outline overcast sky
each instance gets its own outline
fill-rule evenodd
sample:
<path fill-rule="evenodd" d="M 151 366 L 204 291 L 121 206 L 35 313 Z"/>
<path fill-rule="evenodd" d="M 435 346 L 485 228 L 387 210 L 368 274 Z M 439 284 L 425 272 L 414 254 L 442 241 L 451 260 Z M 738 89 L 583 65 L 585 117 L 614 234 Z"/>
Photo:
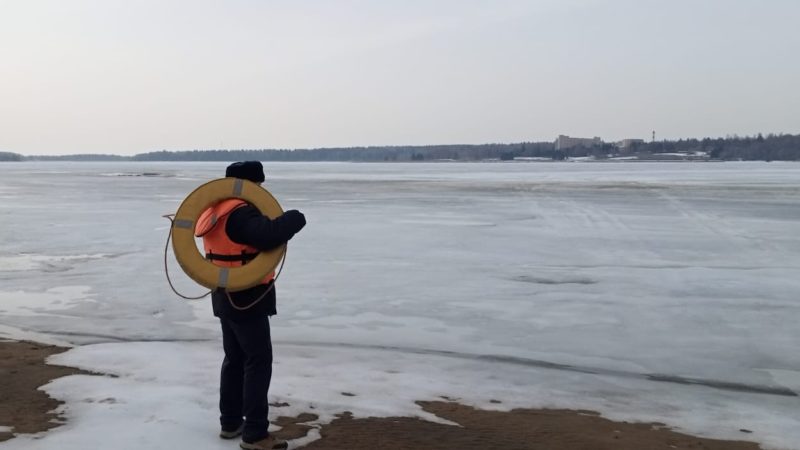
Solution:
<path fill-rule="evenodd" d="M 335 146 L 443 144 L 555 140 L 556 135 L 599 136 L 608 141 L 626 138 L 675 138 L 800 131 L 800 0 L 547 0 L 531 1 L 411 0 L 338 1 L 176 0 L 0 0 L 0 150 L 27 154 L 103 153 L 132 154 L 157 150 L 330 147 Z"/>

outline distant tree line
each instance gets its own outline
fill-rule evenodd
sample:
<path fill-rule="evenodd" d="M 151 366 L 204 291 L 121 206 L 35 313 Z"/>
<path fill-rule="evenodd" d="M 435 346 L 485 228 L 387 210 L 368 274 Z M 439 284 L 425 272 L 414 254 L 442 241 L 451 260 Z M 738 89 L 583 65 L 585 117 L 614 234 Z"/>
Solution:
<path fill-rule="evenodd" d="M 384 146 L 299 149 L 267 149 L 156 151 L 131 156 L 86 154 L 54 156 L 35 156 L 27 157 L 13 153 L 0 152 L 0 161 L 20 161 L 27 160 L 56 161 L 60 160 L 79 161 L 225 161 L 244 160 L 279 161 L 340 161 L 373 162 L 450 161 L 511 160 L 517 158 L 532 158 L 556 160 L 590 156 L 600 159 L 616 156 L 639 156 L 645 159 L 649 156 L 665 153 L 673 153 L 689 155 L 705 155 L 706 159 L 721 160 L 800 160 L 800 135 L 772 134 L 765 136 L 760 134 L 750 137 L 731 136 L 723 138 L 683 139 L 672 141 L 641 142 L 622 149 L 611 143 L 557 150 L 553 142 L 526 142 L 506 144 L 403 146 Z"/>
<path fill-rule="evenodd" d="M 109 154 L 75 154 L 71 155 L 49 155 L 25 157 L 26 160 L 47 161 L 57 161 L 61 160 L 74 161 L 124 161 L 133 159 L 131 157 Z"/>
<path fill-rule="evenodd" d="M 21 161 L 25 158 L 22 155 L 14 153 L 8 152 L 0 152 L 0 161 Z"/>
<path fill-rule="evenodd" d="M 221 161 L 244 160 L 279 161 L 342 161 L 389 162 L 447 160 L 460 161 L 494 159 L 503 159 L 508 156 L 512 159 L 516 156 L 546 154 L 550 156 L 554 147 L 552 143 L 521 143 L 515 144 L 451 145 L 421 146 L 384 146 L 360 147 L 323 148 L 299 150 L 277 149 L 245 150 L 198 150 L 173 152 L 167 151 L 153 152 L 135 155 L 132 159 L 138 161 Z"/>
<path fill-rule="evenodd" d="M 131 158 L 138 161 L 228 161 L 249 159 L 267 161 L 354 161 L 377 162 L 428 161 L 451 160 L 455 161 L 510 160 L 517 158 L 541 158 L 559 160 L 576 157 L 593 156 L 600 159 L 612 156 L 639 155 L 652 155 L 661 153 L 706 154 L 712 160 L 800 160 L 800 135 L 759 135 L 751 137 L 730 136 L 725 138 L 683 139 L 675 141 L 660 141 L 635 144 L 624 150 L 611 143 L 604 143 L 590 147 L 576 147 L 558 151 L 553 142 L 527 142 L 507 144 L 412 146 L 391 146 L 328 148 L 301 150 L 220 150 L 164 151 L 139 154 Z"/>
<path fill-rule="evenodd" d="M 676 141 L 665 141 L 640 144 L 632 146 L 629 152 L 654 154 L 661 153 L 690 153 L 705 152 L 713 160 L 786 160 L 795 161 L 800 160 L 800 135 L 780 134 L 769 134 L 765 136 L 759 134 L 752 137 L 743 137 L 735 136 L 723 138 L 683 139 Z"/>

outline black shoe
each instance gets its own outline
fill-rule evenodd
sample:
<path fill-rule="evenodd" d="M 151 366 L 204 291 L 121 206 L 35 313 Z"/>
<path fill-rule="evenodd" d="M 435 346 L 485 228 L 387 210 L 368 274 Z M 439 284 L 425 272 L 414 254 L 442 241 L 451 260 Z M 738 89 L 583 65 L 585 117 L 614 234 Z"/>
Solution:
<path fill-rule="evenodd" d="M 242 435 L 244 424 L 240 424 L 237 428 L 233 429 L 225 427 L 222 428 L 219 434 L 220 438 L 225 439 L 233 439 L 238 437 Z"/>
<path fill-rule="evenodd" d="M 271 435 L 270 435 L 264 439 L 254 443 L 250 443 L 243 441 L 240 444 L 240 448 L 246 450 L 284 450 L 288 449 L 288 442 L 278 439 Z"/>

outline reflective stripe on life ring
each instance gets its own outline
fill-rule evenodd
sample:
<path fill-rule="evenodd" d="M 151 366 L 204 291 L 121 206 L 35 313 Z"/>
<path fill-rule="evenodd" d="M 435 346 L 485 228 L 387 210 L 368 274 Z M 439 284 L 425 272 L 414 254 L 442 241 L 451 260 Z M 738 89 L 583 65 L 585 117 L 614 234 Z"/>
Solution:
<path fill-rule="evenodd" d="M 210 289 L 223 288 L 230 292 L 241 291 L 261 283 L 266 275 L 276 269 L 286 250 L 285 244 L 270 251 L 262 252 L 247 264 L 239 267 L 220 267 L 205 259 L 197 247 L 194 235 L 195 224 L 202 212 L 211 206 L 228 198 L 239 198 L 253 205 L 265 216 L 274 219 L 283 214 L 283 210 L 275 198 L 267 191 L 255 183 L 245 180 L 233 178 L 222 178 L 203 184 L 187 196 L 179 207 L 172 224 L 172 236 L 173 250 L 179 264 L 186 274 L 196 282 Z"/>

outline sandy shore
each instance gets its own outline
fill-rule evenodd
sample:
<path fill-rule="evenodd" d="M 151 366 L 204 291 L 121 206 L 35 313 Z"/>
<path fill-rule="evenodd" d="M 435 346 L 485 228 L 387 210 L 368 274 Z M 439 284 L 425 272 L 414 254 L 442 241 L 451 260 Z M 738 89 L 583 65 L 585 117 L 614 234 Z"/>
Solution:
<path fill-rule="evenodd" d="M 479 410 L 443 398 L 438 401 L 418 402 L 425 410 L 447 420 L 457 423 L 462 427 L 438 424 L 406 417 L 354 419 L 348 412 L 341 413 L 337 419 L 320 429 L 321 438 L 304 447 L 309 450 L 335 449 L 428 450 L 470 450 L 474 449 L 531 450 L 537 449 L 590 450 L 696 449 L 715 450 L 756 450 L 762 448 L 752 442 L 710 440 L 677 433 L 660 424 L 616 422 L 605 419 L 592 411 L 521 409 L 504 412 Z M 14 433 L 35 433 L 58 426 L 59 417 L 50 412 L 60 404 L 36 388 L 55 378 L 81 372 L 71 368 L 48 365 L 43 362 L 48 356 L 66 350 L 58 347 L 22 342 L 0 341 L 0 427 L 12 427 L 11 431 L 0 431 L 0 441 L 13 438 Z M 311 427 L 305 423 L 317 420 L 315 415 L 308 413 L 295 417 L 277 417 L 274 422 L 283 428 L 275 434 L 286 439 L 295 439 L 305 436 Z M 278 415 L 282 405 L 272 405 Z"/>
<path fill-rule="evenodd" d="M 48 356 L 65 351 L 65 348 L 26 342 L 0 341 L 0 425 L 11 431 L 0 431 L 0 442 L 13 437 L 13 433 L 35 433 L 58 426 L 60 418 L 52 412 L 60 403 L 36 388 L 56 378 L 83 372 L 73 368 L 50 365 L 43 363 Z"/>

